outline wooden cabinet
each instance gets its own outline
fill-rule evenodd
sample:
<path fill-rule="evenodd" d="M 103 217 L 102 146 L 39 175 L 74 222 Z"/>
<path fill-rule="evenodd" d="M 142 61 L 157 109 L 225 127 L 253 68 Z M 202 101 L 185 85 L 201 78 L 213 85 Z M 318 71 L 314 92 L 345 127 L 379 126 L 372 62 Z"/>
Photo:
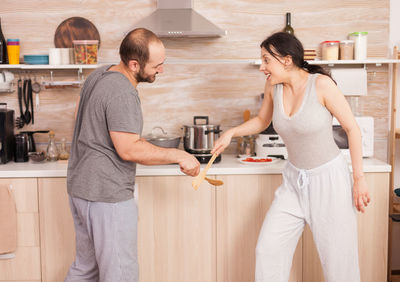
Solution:
<path fill-rule="evenodd" d="M 359 260 L 361 277 L 361 281 L 366 282 L 386 281 L 387 271 L 388 230 L 388 220 L 387 220 L 389 204 L 389 196 L 388 192 L 389 180 L 389 173 L 366 173 L 366 179 L 370 190 L 371 198 L 371 202 L 364 214 L 358 213 L 358 230 Z M 318 254 L 316 250 L 310 229 L 307 227 L 304 233 L 303 245 L 304 251 L 303 257 L 304 261 L 303 276 L 303 281 L 308 282 L 319 282 L 324 281 L 322 270 Z"/>
<path fill-rule="evenodd" d="M 39 178 L 38 182 L 39 186 L 40 220 L 40 237 L 42 268 L 42 282 L 48 282 L 63 281 L 69 268 L 75 257 L 75 235 L 73 221 L 70 209 L 66 187 L 66 178 Z"/>
<path fill-rule="evenodd" d="M 196 192 L 191 186 L 192 178 L 179 176 L 153 176 L 149 177 L 137 177 L 138 188 L 139 218 L 138 229 L 140 281 L 147 282 L 205 282 L 216 282 L 216 260 L 215 251 L 216 247 L 215 212 L 215 188 L 204 182 Z"/>
<path fill-rule="evenodd" d="M 0 259 L 0 281 L 39 281 L 41 280 L 39 234 L 38 202 L 37 193 L 37 180 L 34 178 L 29 178 L 25 179 L 0 179 L 0 184 L 5 185 L 11 185 L 12 191 L 15 197 L 17 212 L 17 221 L 18 225 L 17 230 L 17 249 L 15 254 L 15 258 L 7 259 Z"/>
<path fill-rule="evenodd" d="M 145 282 L 231 282 L 254 281 L 255 263 L 255 249 L 260 229 L 267 211 L 282 180 L 282 175 L 227 175 L 215 177 L 224 181 L 224 185 L 219 187 L 210 186 L 206 181 L 195 191 L 191 185 L 192 178 L 181 176 L 137 176 L 139 213 L 138 234 L 140 281 Z M 0 179 L 1 184 L 12 184 L 16 196 L 19 222 L 18 229 L 19 234 L 17 258 L 9 260 L 0 260 L 0 281 L 63 281 L 75 255 L 75 239 L 74 228 L 67 195 L 65 178 L 41 178 L 37 179 Z M 387 223 L 389 173 L 367 173 L 366 177 L 371 191 L 372 201 L 365 214 L 358 214 L 359 250 L 362 282 L 385 281 L 387 262 Z M 318 255 L 308 226 L 298 244 L 293 260 L 290 278 L 290 282 L 319 282 L 324 281 Z"/>
<path fill-rule="evenodd" d="M 275 191 L 282 182 L 282 176 L 280 175 L 239 175 L 219 176 L 218 179 L 223 180 L 225 184 L 217 188 L 216 212 L 217 216 L 217 282 L 230 282 L 255 281 L 255 250 L 260 230 L 266 214 L 273 200 Z M 302 240 L 300 239 L 294 257 L 289 282 L 300 282 L 302 278 Z"/>

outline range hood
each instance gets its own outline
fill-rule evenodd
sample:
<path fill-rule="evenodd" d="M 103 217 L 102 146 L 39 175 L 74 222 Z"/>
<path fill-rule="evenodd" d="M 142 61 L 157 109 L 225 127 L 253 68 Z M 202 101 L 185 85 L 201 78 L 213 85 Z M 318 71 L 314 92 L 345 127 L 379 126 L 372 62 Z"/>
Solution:
<path fill-rule="evenodd" d="M 192 9 L 192 0 L 157 0 L 157 9 L 151 14 L 134 25 L 134 29 L 140 27 L 148 29 L 154 32 L 158 37 L 218 37 L 226 35 L 226 31 L 221 29 Z"/>

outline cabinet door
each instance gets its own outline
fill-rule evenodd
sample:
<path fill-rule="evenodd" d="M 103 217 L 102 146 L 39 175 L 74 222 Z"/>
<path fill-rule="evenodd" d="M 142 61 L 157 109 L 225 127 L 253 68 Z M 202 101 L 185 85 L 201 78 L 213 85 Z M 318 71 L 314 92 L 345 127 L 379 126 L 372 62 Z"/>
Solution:
<path fill-rule="evenodd" d="M 216 177 L 224 181 L 224 185 L 217 188 L 217 199 L 216 203 L 217 209 L 217 282 L 232 282 L 255 281 L 255 250 L 258 237 L 264 218 L 273 200 L 275 191 L 282 182 L 282 175 L 230 175 Z M 302 277 L 302 244 L 300 239 L 293 259 L 293 263 L 290 276 L 290 282 L 301 281 Z"/>
<path fill-rule="evenodd" d="M 39 178 L 39 196 L 41 247 L 42 269 L 42 282 L 63 281 L 69 268 L 75 257 L 75 235 L 73 221 L 70 209 L 69 204 L 66 186 L 66 178 Z"/>
<path fill-rule="evenodd" d="M 371 197 L 371 201 L 364 214 L 358 212 L 358 236 L 359 258 L 361 281 L 366 282 L 386 281 L 387 273 L 388 216 L 389 190 L 389 173 L 366 173 L 366 177 Z M 303 249 L 304 247 L 303 281 L 312 282 L 319 282 L 324 281 L 324 278 L 318 254 L 309 228 L 307 226 L 304 236 Z"/>
<path fill-rule="evenodd" d="M 0 179 L 0 185 L 11 185 L 12 191 L 15 197 L 17 212 L 17 249 L 15 254 L 15 258 L 7 259 L 0 259 L 0 281 L 13 281 L 34 280 L 38 281 L 41 279 L 40 262 L 39 230 L 38 207 L 37 186 L 37 182 L 36 178 L 28 178 L 24 179 Z"/>
<path fill-rule="evenodd" d="M 197 191 L 190 186 L 193 178 L 184 176 L 152 176 L 150 177 L 138 177 L 139 226 L 138 228 L 140 281 L 147 282 L 215 282 L 216 273 L 215 238 L 215 188 L 204 181 Z"/>

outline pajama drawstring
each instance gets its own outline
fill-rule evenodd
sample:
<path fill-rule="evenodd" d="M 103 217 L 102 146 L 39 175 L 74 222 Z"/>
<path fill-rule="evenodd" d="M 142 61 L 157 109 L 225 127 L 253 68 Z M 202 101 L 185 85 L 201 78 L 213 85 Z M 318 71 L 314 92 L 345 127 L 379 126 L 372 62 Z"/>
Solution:
<path fill-rule="evenodd" d="M 299 169 L 299 173 L 297 181 L 298 188 L 301 190 L 305 188 L 309 185 L 309 176 L 306 171 L 306 170 L 301 169 L 300 171 Z"/>

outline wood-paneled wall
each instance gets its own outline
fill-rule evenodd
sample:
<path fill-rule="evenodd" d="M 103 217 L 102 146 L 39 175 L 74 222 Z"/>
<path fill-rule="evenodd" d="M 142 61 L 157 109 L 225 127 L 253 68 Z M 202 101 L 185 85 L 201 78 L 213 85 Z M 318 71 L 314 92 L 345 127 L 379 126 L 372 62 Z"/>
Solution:
<path fill-rule="evenodd" d="M 248 59 L 255 59 L 259 57 L 259 44 L 268 35 L 283 28 L 286 12 L 292 12 L 292 24 L 298 37 L 306 48 L 318 49 L 319 43 L 325 40 L 344 40 L 349 32 L 358 31 L 368 31 L 368 57 L 388 57 L 389 11 L 389 0 L 343 0 L 331 1 L 309 0 L 302 1 L 278 0 L 234 0 L 230 1 L 216 0 L 193 0 L 196 10 L 222 28 L 228 31 L 228 35 L 220 38 L 185 38 L 163 39 L 167 52 L 167 58 L 171 60 L 203 60 L 207 63 L 192 62 L 173 64 L 166 64 L 164 73 L 159 75 L 155 83 L 139 85 L 145 121 L 144 134 L 150 133 L 152 126 L 161 125 L 170 133 L 182 134 L 181 127 L 185 124 L 192 124 L 194 115 L 208 115 L 212 124 L 220 124 L 223 130 L 239 124 L 242 120 L 242 112 L 249 108 L 255 116 L 260 105 L 259 94 L 263 92 L 264 77 L 257 67 L 239 60 Z M 53 44 L 54 33 L 58 25 L 67 18 L 74 16 L 85 17 L 94 23 L 99 31 L 102 43 L 99 52 L 99 62 L 118 62 L 118 48 L 124 33 L 132 29 L 134 23 L 151 13 L 156 7 L 156 0 L 118 0 L 112 1 L 80 0 L 59 1 L 43 0 L 38 1 L 28 0 L 17 1 L 3 0 L 0 6 L 0 14 L 3 32 L 7 38 L 19 38 L 21 42 L 21 54 L 44 54 Z M 362 115 L 371 115 L 375 117 L 375 156 L 386 161 L 388 119 L 389 79 L 387 66 L 369 68 L 368 96 L 359 98 L 357 112 Z M 23 129 L 55 129 L 57 142 L 62 137 L 71 140 L 74 123 L 73 114 L 76 99 L 79 94 L 79 89 L 44 90 L 39 94 L 41 103 L 34 125 Z M 19 114 L 17 100 L 17 92 L 11 94 L 0 94 L 0 101 L 6 101 Z M 57 71 L 53 72 L 56 78 L 75 80 L 76 72 L 67 70 Z M 50 75 L 48 71 L 32 72 L 38 77 Z M 47 136 L 37 135 L 37 142 L 46 142 Z M 229 64 L 221 60 L 232 60 Z"/>

